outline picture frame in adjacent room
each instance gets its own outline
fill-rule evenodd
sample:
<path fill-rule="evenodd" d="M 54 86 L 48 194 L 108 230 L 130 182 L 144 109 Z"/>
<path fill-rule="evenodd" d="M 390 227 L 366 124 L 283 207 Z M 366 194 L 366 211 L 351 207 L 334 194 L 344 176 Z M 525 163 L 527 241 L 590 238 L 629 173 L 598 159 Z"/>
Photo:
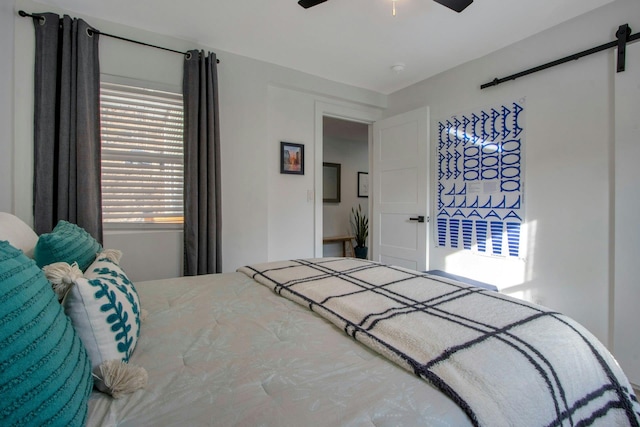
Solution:
<path fill-rule="evenodd" d="M 357 196 L 361 198 L 369 198 L 369 187 L 368 172 L 358 172 L 357 187 Z"/>
<path fill-rule="evenodd" d="M 336 163 L 323 162 L 323 202 L 328 203 L 340 203 L 341 199 L 341 165 Z"/>
<path fill-rule="evenodd" d="M 304 144 L 301 144 L 282 141 L 280 145 L 280 174 L 289 174 L 304 175 Z"/>

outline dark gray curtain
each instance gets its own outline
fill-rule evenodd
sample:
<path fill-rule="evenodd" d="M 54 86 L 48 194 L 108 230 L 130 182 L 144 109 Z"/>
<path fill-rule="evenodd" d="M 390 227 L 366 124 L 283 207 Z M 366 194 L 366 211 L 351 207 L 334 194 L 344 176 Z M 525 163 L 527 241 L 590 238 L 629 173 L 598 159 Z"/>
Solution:
<path fill-rule="evenodd" d="M 220 143 L 216 54 L 206 53 L 194 50 L 185 55 L 183 84 L 184 102 L 184 248 L 185 255 L 184 266 L 184 274 L 188 276 L 221 272 L 222 265 L 221 256 Z"/>
<path fill-rule="evenodd" d="M 33 19 L 36 38 L 35 80 L 34 145 L 34 229 L 39 234 L 51 231 L 59 220 L 63 219 L 81 226 L 101 243 L 103 238 L 101 196 L 99 82 L 98 34 L 88 32 L 90 27 L 85 21 L 51 13 L 44 13 Z"/>

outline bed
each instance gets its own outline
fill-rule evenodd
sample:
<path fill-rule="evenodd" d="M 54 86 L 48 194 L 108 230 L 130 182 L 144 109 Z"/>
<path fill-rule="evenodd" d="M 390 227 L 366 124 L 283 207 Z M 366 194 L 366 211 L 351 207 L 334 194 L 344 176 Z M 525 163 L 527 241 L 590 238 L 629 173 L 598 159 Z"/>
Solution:
<path fill-rule="evenodd" d="M 465 413 L 451 400 L 419 378 L 395 365 L 341 333 L 334 326 L 303 307 L 284 299 L 241 272 L 146 282 L 135 284 L 142 303 L 150 313 L 143 324 L 140 339 L 130 363 L 143 366 L 149 374 L 148 387 L 124 398 L 116 399 L 94 391 L 89 402 L 89 425 L 150 426 L 169 425 L 209 426 L 301 426 L 398 426 L 402 425 L 465 426 L 471 425 Z"/>
<path fill-rule="evenodd" d="M 241 267 L 238 272 L 131 283 L 118 265 L 119 257 L 98 246 L 73 225 L 64 224 L 63 252 L 49 252 L 44 262 L 39 247 L 45 236 L 34 236 L 20 224 L 0 213 L 0 244 L 0 272 L 16 270 L 16 264 L 30 275 L 16 286 L 9 273 L 0 275 L 0 343 L 6 344 L 13 334 L 10 326 L 16 316 L 26 316 L 34 297 L 16 302 L 11 311 L 2 306 L 13 297 L 24 283 L 41 282 L 38 299 L 47 294 L 47 306 L 69 336 L 68 351 L 78 355 L 76 383 L 65 380 L 40 401 L 42 376 L 46 385 L 64 369 L 42 365 L 51 370 L 23 380 L 19 376 L 36 370 L 12 365 L 24 359 L 21 347 L 11 355 L 12 345 L 0 346 L 0 425 L 34 425 L 55 420 L 54 425 L 125 426 L 426 426 L 640 425 L 640 408 L 628 380 L 606 348 L 577 322 L 551 310 L 448 278 L 350 258 L 289 260 Z M 115 327 L 126 344 L 126 366 L 145 370 L 144 387 L 117 398 L 91 387 L 102 387 L 97 375 L 94 344 L 83 335 L 67 300 L 84 285 L 108 282 L 116 283 L 132 304 L 132 327 Z M 58 282 L 50 274 L 51 260 L 64 254 L 67 271 L 75 271 L 60 305 L 50 287 Z M 64 352 L 27 343 L 25 348 L 50 355 Z M 28 321 L 36 327 L 49 328 L 41 322 Z M 27 390 L 13 393 L 10 385 Z M 81 340 L 87 352 L 77 348 Z"/>

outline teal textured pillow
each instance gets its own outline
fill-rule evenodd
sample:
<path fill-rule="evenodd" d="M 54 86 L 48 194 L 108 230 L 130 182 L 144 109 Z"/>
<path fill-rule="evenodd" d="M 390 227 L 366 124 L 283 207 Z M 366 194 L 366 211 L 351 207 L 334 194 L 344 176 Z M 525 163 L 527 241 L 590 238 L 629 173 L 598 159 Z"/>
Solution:
<path fill-rule="evenodd" d="M 81 338 L 88 352 L 94 370 L 104 362 L 112 360 L 127 362 L 135 349 L 140 332 L 140 302 L 135 287 L 119 265 L 101 253 L 85 272 L 84 277 L 75 279 L 74 284 L 67 293 L 62 303 L 78 334 Z"/>
<path fill-rule="evenodd" d="M 43 273 L 31 259 L 5 241 L 0 241 L 0 426 L 24 425 L 81 426 L 86 422 L 89 395 L 92 388 L 91 365 L 85 349 L 58 301 Z"/>
<path fill-rule="evenodd" d="M 34 250 L 34 258 L 37 264 L 40 268 L 56 262 L 65 262 L 69 264 L 76 262 L 81 270 L 85 271 L 88 267 L 95 259 L 97 254 L 102 250 L 102 246 L 88 233 L 80 227 L 61 219 L 51 233 L 42 234 L 39 238 Z"/>

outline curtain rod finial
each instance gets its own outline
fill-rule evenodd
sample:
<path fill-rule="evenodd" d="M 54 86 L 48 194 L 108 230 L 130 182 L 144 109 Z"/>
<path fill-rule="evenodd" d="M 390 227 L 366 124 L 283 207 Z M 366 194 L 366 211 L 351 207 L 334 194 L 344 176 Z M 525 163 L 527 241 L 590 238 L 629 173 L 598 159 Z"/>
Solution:
<path fill-rule="evenodd" d="M 23 10 L 19 10 L 18 13 L 19 16 L 24 17 L 29 17 L 39 19 L 37 20 L 42 21 L 40 24 L 43 25 L 46 20 L 45 16 L 37 16 L 28 13 Z"/>

